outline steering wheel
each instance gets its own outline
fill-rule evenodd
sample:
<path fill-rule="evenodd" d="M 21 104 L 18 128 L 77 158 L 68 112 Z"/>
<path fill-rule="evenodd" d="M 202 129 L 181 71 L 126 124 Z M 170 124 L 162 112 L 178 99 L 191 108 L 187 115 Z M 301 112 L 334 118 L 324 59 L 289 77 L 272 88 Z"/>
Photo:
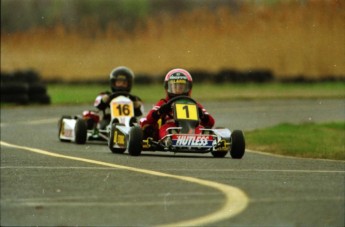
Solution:
<path fill-rule="evenodd" d="M 127 92 L 113 92 L 113 93 L 109 95 L 109 100 L 111 100 L 116 97 L 118 96 L 122 96 L 120 95 L 128 97 L 132 100 L 134 97 L 134 96 Z"/>
<path fill-rule="evenodd" d="M 197 103 L 195 100 L 188 96 L 178 96 L 176 97 L 175 97 L 169 100 L 169 101 L 165 104 L 170 105 L 178 100 L 182 99 L 186 99 L 194 103 L 194 104 L 198 104 Z"/>

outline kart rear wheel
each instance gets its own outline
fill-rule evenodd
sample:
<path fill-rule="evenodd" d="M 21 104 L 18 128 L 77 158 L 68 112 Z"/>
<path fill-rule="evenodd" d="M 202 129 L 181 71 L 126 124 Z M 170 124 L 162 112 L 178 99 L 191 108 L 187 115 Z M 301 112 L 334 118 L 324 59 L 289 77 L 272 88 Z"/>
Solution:
<path fill-rule="evenodd" d="M 58 122 L 58 137 L 61 142 L 70 142 L 70 140 L 62 139 L 60 138 L 62 137 L 60 137 L 63 125 L 62 126 L 63 119 L 72 119 L 72 118 L 71 116 L 67 116 L 65 115 L 61 117 Z"/>
<path fill-rule="evenodd" d="M 143 133 L 142 129 L 138 126 L 135 126 L 131 128 L 129 132 L 128 149 L 128 153 L 132 156 L 139 156 L 141 153 L 142 147 Z"/>
<path fill-rule="evenodd" d="M 114 133 L 116 129 L 116 124 L 112 124 L 110 133 L 108 142 L 108 146 L 109 148 L 112 152 L 113 153 L 122 154 L 124 153 L 126 149 L 124 148 L 116 148 L 112 147 L 114 146 L 114 134 L 116 133 Z"/>
<path fill-rule="evenodd" d="M 86 121 L 80 118 L 78 119 L 77 119 L 75 127 L 75 142 L 78 144 L 84 144 L 86 143 L 87 135 L 87 126 Z"/>
<path fill-rule="evenodd" d="M 245 141 L 243 132 L 240 130 L 234 130 L 231 134 L 231 143 L 230 154 L 233 159 L 241 159 L 243 156 L 245 152 Z"/>

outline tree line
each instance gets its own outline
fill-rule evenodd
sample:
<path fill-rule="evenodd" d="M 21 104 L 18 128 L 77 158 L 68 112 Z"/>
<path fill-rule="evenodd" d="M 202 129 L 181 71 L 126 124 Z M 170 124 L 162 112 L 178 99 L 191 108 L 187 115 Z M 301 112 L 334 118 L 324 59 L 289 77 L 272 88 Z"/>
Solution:
<path fill-rule="evenodd" d="M 248 1 L 232 0 L 175 0 L 171 1 L 157 0 L 1 0 L 1 32 L 8 32 L 24 31 L 29 29 L 38 27 L 49 28 L 58 25 L 62 25 L 67 28 L 72 29 L 91 23 L 96 24 L 101 30 L 105 30 L 110 23 L 114 24 L 126 31 L 130 31 L 135 28 L 138 22 L 145 22 L 146 18 L 158 16 L 165 14 L 171 15 L 197 8 L 206 8 L 210 10 L 214 10 L 220 7 L 228 7 L 235 12 L 244 4 Z M 282 0 L 268 0 L 263 1 L 257 0 L 250 4 L 268 4 L 266 3 L 275 4 Z"/>

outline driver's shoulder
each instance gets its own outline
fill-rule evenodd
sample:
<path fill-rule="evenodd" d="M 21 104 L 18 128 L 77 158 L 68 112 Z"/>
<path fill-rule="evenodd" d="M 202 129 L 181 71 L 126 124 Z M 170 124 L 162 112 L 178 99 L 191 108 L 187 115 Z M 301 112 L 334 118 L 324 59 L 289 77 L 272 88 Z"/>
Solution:
<path fill-rule="evenodd" d="M 160 106 L 168 102 L 168 100 L 163 98 L 159 100 L 156 104 L 156 106 Z"/>
<path fill-rule="evenodd" d="M 129 93 L 128 96 L 132 101 L 142 101 L 142 100 L 139 96 L 135 95 Z"/>
<path fill-rule="evenodd" d="M 196 102 L 196 105 L 200 108 L 204 108 L 202 104 L 198 102 Z"/>
<path fill-rule="evenodd" d="M 112 93 L 109 91 L 103 91 L 98 94 L 100 95 L 110 95 Z"/>

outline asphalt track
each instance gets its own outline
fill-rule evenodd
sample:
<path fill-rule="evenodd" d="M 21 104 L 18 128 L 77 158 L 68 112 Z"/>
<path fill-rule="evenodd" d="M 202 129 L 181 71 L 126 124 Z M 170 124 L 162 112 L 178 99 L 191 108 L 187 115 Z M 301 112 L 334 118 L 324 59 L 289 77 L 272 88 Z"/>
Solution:
<path fill-rule="evenodd" d="M 338 226 L 345 226 L 345 162 L 294 158 L 268 155 L 250 150 L 250 143 L 244 158 L 240 160 L 234 160 L 229 157 L 217 159 L 208 154 L 200 155 L 147 152 L 138 157 L 112 154 L 104 144 L 92 143 L 81 145 L 59 142 L 57 138 L 57 120 L 61 115 L 78 114 L 91 106 L 78 106 L 1 108 L 1 226 L 169 226 Z M 305 122 L 325 122 L 345 120 L 345 100 L 284 100 L 238 101 L 202 104 L 216 117 L 216 125 L 236 129 L 250 130 L 269 126 L 284 122 L 300 123 Z M 151 107 L 148 103 L 146 110 Z"/>

